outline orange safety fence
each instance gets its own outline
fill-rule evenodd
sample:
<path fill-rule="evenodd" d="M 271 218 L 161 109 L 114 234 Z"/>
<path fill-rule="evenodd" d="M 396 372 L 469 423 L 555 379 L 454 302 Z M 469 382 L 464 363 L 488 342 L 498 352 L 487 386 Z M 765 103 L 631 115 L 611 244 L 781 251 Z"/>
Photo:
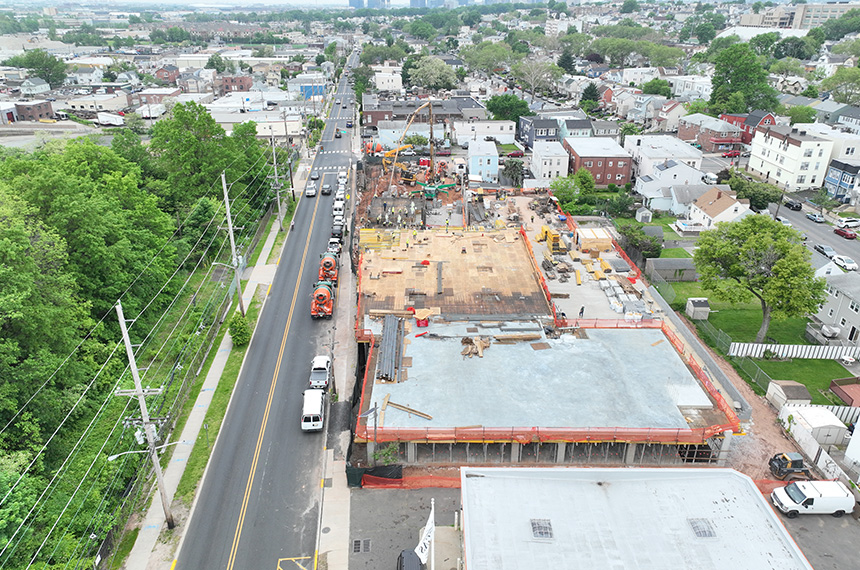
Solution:
<path fill-rule="evenodd" d="M 526 246 L 535 271 L 538 276 L 540 284 L 544 292 L 545 298 L 550 307 L 553 315 L 553 319 L 557 322 L 557 317 L 555 307 L 551 300 L 551 296 L 542 271 L 541 271 L 534 254 L 534 252 L 525 230 L 524 226 L 521 225 L 519 232 Z"/>
<path fill-rule="evenodd" d="M 408 489 L 431 488 L 460 488 L 461 482 L 460 477 L 427 476 L 429 475 L 411 477 L 408 476 L 401 479 L 395 479 L 385 478 L 364 474 L 361 481 L 362 488 L 399 488 Z"/>
<path fill-rule="evenodd" d="M 659 320 L 628 321 L 623 319 L 592 319 L 579 318 L 575 319 L 557 319 L 556 323 L 559 328 L 570 328 L 574 327 L 586 329 L 622 329 L 663 328 L 663 322 Z"/>
<path fill-rule="evenodd" d="M 526 444 L 530 443 L 565 442 L 586 443 L 623 442 L 662 444 L 701 444 L 710 438 L 733 428 L 728 425 L 720 425 L 703 428 L 629 428 L 619 427 L 597 428 L 552 428 L 530 427 L 490 428 L 481 427 L 469 428 L 401 428 L 379 427 L 375 430 L 371 424 L 359 422 L 355 435 L 356 441 L 367 441 L 386 442 L 402 441 L 435 443 L 489 443 L 493 442 Z"/>

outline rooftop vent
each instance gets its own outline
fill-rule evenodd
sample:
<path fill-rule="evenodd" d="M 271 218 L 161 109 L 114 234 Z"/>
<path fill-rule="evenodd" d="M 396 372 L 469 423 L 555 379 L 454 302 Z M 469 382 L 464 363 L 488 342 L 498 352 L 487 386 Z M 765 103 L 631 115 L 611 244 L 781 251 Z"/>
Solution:
<path fill-rule="evenodd" d="M 537 539 L 553 539 L 554 537 L 550 519 L 531 519 L 530 521 L 533 537 Z"/>
<path fill-rule="evenodd" d="M 700 518 L 691 518 L 687 519 L 694 533 L 697 538 L 716 538 L 716 533 L 711 523 L 708 519 Z"/>

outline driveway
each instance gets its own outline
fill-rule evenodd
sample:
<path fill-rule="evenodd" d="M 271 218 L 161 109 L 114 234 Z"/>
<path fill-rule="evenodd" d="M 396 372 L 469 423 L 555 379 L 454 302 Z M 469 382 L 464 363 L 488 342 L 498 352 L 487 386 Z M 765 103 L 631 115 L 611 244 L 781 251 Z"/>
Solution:
<path fill-rule="evenodd" d="M 805 555 L 815 570 L 844 570 L 850 568 L 857 568 L 859 564 L 857 542 L 860 537 L 860 523 L 852 517 L 847 515 L 839 519 L 825 515 L 810 515 L 789 519 L 780 513 L 777 513 L 785 526 Z"/>

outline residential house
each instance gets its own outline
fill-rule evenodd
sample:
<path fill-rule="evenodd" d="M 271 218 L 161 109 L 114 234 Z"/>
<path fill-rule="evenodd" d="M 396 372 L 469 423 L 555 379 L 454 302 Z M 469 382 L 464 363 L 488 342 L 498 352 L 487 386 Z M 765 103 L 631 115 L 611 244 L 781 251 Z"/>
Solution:
<path fill-rule="evenodd" d="M 689 218 L 690 211 L 693 203 L 707 192 L 713 188 L 724 191 L 730 191 L 731 187 L 726 184 L 710 185 L 712 184 L 692 184 L 682 185 L 674 185 L 670 187 L 671 204 L 670 211 L 680 218 Z"/>
<path fill-rule="evenodd" d="M 837 337 L 842 343 L 856 346 L 860 337 L 860 273 L 852 271 L 844 273 L 842 271 L 825 276 L 826 284 L 826 295 L 825 300 L 815 316 L 820 323 L 838 330 Z"/>
<path fill-rule="evenodd" d="M 850 107 L 850 106 L 829 99 L 822 102 L 814 108 L 816 113 L 816 122 L 830 125 L 834 125 L 838 123 L 838 120 L 842 113 Z"/>
<path fill-rule="evenodd" d="M 178 78 L 179 78 L 180 72 L 179 68 L 175 65 L 167 64 L 157 69 L 154 74 L 157 79 L 169 85 L 175 85 Z"/>
<path fill-rule="evenodd" d="M 672 91 L 673 97 L 687 97 L 699 99 L 709 100 L 712 92 L 712 83 L 711 76 L 689 75 L 668 76 L 664 79 L 670 83 Z"/>
<path fill-rule="evenodd" d="M 49 119 L 54 117 L 54 113 L 51 102 L 42 100 L 36 100 L 28 102 L 16 102 L 14 105 L 17 116 L 17 120 L 21 121 L 25 120 L 34 121 L 41 119 Z"/>
<path fill-rule="evenodd" d="M 65 82 L 66 84 L 91 85 L 101 83 L 104 75 L 103 71 L 99 68 L 81 67 L 68 72 Z"/>
<path fill-rule="evenodd" d="M 701 171 L 684 163 L 673 160 L 667 160 L 663 163 L 656 165 L 654 172 L 650 174 L 639 176 L 636 181 L 634 188 L 635 192 L 642 196 L 644 205 L 653 211 L 669 211 L 672 207 L 672 198 L 670 190 L 671 186 L 680 185 L 701 184 L 703 175 Z"/>
<path fill-rule="evenodd" d="M 193 72 L 181 73 L 177 80 L 177 86 L 185 93 L 202 93 L 210 90 L 210 85 L 204 78 Z"/>
<path fill-rule="evenodd" d="M 823 124 L 815 123 L 799 124 L 797 126 L 802 127 L 810 134 L 815 135 L 833 142 L 833 147 L 831 153 L 831 159 L 860 159 L 860 134 L 852 133 Z"/>
<path fill-rule="evenodd" d="M 845 129 L 851 132 L 860 134 L 860 107 L 851 106 L 842 111 L 838 118 L 837 126 Z"/>
<path fill-rule="evenodd" d="M 118 74 L 116 80 L 117 83 L 126 83 L 133 87 L 139 86 L 142 82 L 136 71 L 125 71 Z"/>
<path fill-rule="evenodd" d="M 686 115 L 687 111 L 683 104 L 679 101 L 669 100 L 663 104 L 655 120 L 655 126 L 657 131 L 671 133 L 677 132 L 680 118 Z"/>
<path fill-rule="evenodd" d="M 820 99 L 788 94 L 779 95 L 778 97 L 779 102 L 786 108 L 801 106 L 815 107 L 822 102 Z"/>
<path fill-rule="evenodd" d="M 741 129 L 736 125 L 723 120 L 699 113 L 683 116 L 679 121 L 678 138 L 686 142 L 696 142 L 704 152 L 715 152 L 736 149 L 742 142 Z"/>
<path fill-rule="evenodd" d="M 754 135 L 757 128 L 761 125 L 765 127 L 778 124 L 776 115 L 770 112 L 762 110 L 756 110 L 746 114 L 721 114 L 718 118 L 741 128 L 741 143 L 745 145 L 751 144 Z"/>
<path fill-rule="evenodd" d="M 617 141 L 620 135 L 620 129 L 617 121 L 601 120 L 595 120 L 591 120 L 593 136 L 598 137 L 607 137 L 615 139 Z"/>
<path fill-rule="evenodd" d="M 386 148 L 395 148 L 402 144 L 401 138 L 406 127 L 408 121 L 381 121 L 377 123 L 376 134 L 374 138 L 375 142 L 381 143 Z M 410 128 L 407 136 L 414 135 L 421 135 L 429 140 L 430 136 L 430 127 L 429 123 L 413 123 Z M 441 138 L 441 132 L 434 130 L 434 138 Z"/>
<path fill-rule="evenodd" d="M 4 66 L 0 66 L 0 82 L 15 81 L 22 81 L 29 76 L 29 70 L 23 68 Z"/>
<path fill-rule="evenodd" d="M 16 122 L 18 118 L 17 114 L 16 103 L 5 101 L 6 102 L 0 101 L 0 124 L 10 124 Z"/>
<path fill-rule="evenodd" d="M 552 141 L 559 141 L 559 127 L 557 119 L 543 119 L 532 116 L 524 116 L 519 118 L 519 139 L 527 148 L 532 148 L 535 142 L 539 140 Z"/>
<path fill-rule="evenodd" d="M 631 181 L 631 175 L 632 167 L 630 154 L 611 138 L 603 137 L 580 138 L 570 137 L 563 140 L 563 145 L 570 158 L 570 171 L 575 172 L 581 168 L 585 168 L 591 172 L 597 186 L 606 186 L 611 183 L 622 186 Z"/>
<path fill-rule="evenodd" d="M 809 81 L 803 77 L 795 76 L 770 75 L 768 79 L 770 84 L 778 91 L 785 94 L 798 95 L 806 90 L 809 85 Z"/>
<path fill-rule="evenodd" d="M 663 106 L 667 102 L 667 98 L 659 95 L 643 94 L 636 94 L 633 107 L 626 115 L 627 120 L 635 123 L 645 129 L 651 129 Z"/>
<path fill-rule="evenodd" d="M 403 88 L 402 74 L 398 72 L 376 72 L 372 78 L 375 86 L 378 91 L 387 91 L 399 94 Z"/>
<path fill-rule="evenodd" d="M 696 169 L 701 169 L 703 153 L 699 150 L 675 137 L 667 135 L 628 135 L 624 142 L 624 147 L 633 158 L 634 173 L 637 177 L 655 173 L 656 166 L 670 160 L 684 163 Z"/>
<path fill-rule="evenodd" d="M 768 182 L 775 184 L 788 191 L 819 188 L 823 183 L 833 146 L 833 142 L 820 137 L 809 134 L 801 124 L 796 127 L 773 126 L 769 127 L 759 127 L 753 139 L 751 156 L 747 165 L 747 170 L 757 173 Z"/>
<path fill-rule="evenodd" d="M 181 89 L 177 88 L 148 88 L 138 93 L 141 104 L 158 104 L 162 103 L 164 99 L 170 97 L 174 98 L 179 96 L 181 93 Z"/>
<path fill-rule="evenodd" d="M 690 208 L 690 221 L 694 226 L 698 226 L 706 230 L 714 227 L 718 222 L 734 222 L 754 213 L 749 206 L 749 200 L 744 199 L 738 200 L 735 192 L 727 191 L 713 187 L 693 202 Z"/>
<path fill-rule="evenodd" d="M 483 140 L 487 137 L 493 137 L 501 144 L 513 144 L 516 132 L 516 125 L 513 121 L 507 120 L 487 120 L 479 121 L 452 121 L 450 124 L 450 131 L 451 141 L 455 144 L 461 144 L 479 139 Z"/>
<path fill-rule="evenodd" d="M 22 82 L 20 86 L 21 95 L 33 96 L 48 92 L 52 89 L 47 82 L 38 77 L 29 77 Z"/>
<path fill-rule="evenodd" d="M 468 151 L 470 181 L 489 183 L 498 183 L 499 161 L 497 149 L 495 143 L 481 139 L 470 143 Z"/>
<path fill-rule="evenodd" d="M 635 108 L 637 101 L 637 95 L 642 92 L 638 90 L 633 90 L 632 88 L 629 90 L 617 91 L 613 97 L 612 108 L 610 109 L 616 116 L 626 118 L 630 112 Z"/>
<path fill-rule="evenodd" d="M 588 137 L 592 136 L 592 121 L 589 119 L 568 119 L 559 121 L 560 127 L 560 138 L 562 139 L 570 137 Z"/>
<path fill-rule="evenodd" d="M 856 206 L 858 202 L 858 172 L 860 172 L 860 160 L 834 159 L 830 162 L 824 181 L 824 186 L 831 197 L 843 203 Z"/>
<path fill-rule="evenodd" d="M 299 96 L 306 100 L 316 97 L 323 97 L 325 94 L 328 80 L 323 73 L 304 72 L 299 74 L 287 82 L 288 91 L 299 94 Z M 237 76 L 234 81 L 238 82 L 242 76 Z M 226 86 L 233 85 L 228 80 Z M 225 91 L 231 90 L 226 87 Z M 234 89 L 239 91 L 244 89 Z"/>
<path fill-rule="evenodd" d="M 567 176 L 568 172 L 570 157 L 562 144 L 557 141 L 539 141 L 534 142 L 533 152 L 531 160 L 531 169 L 535 179 L 550 181 L 556 178 Z"/>
<path fill-rule="evenodd" d="M 653 67 L 632 67 L 614 70 L 611 70 L 608 75 L 609 80 L 622 85 L 631 85 L 629 86 L 641 85 L 651 80 L 659 77 L 659 68 Z"/>
<path fill-rule="evenodd" d="M 844 67 L 852 68 L 857 66 L 859 60 L 856 56 L 849 54 L 845 54 L 823 53 L 819 58 L 815 66 L 817 71 L 825 78 L 834 75 L 839 68 Z"/>
<path fill-rule="evenodd" d="M 378 121 L 389 120 L 408 120 L 415 114 L 414 122 L 429 123 L 429 112 L 426 107 L 416 114 L 416 109 L 428 101 L 415 98 L 403 101 L 387 100 L 380 100 L 376 94 L 364 94 L 362 101 L 362 121 L 364 126 L 376 126 Z M 447 124 L 453 121 L 484 120 L 488 118 L 486 108 L 473 98 L 469 97 L 454 97 L 444 100 L 432 100 L 433 120 L 435 124 Z"/>

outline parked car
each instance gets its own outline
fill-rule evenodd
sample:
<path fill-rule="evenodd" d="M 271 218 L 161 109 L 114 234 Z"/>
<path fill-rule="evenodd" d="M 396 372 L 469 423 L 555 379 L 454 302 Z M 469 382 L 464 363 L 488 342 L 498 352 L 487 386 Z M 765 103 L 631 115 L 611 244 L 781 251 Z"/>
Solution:
<path fill-rule="evenodd" d="M 785 226 L 790 227 L 792 227 L 792 225 L 789 221 L 784 218 L 777 216 L 774 219 Z"/>
<path fill-rule="evenodd" d="M 743 151 L 740 156 L 743 157 L 749 157 L 751 156 L 751 152 L 747 151 Z"/>
<path fill-rule="evenodd" d="M 490 142 L 498 142 L 494 136 L 489 135 L 484 137 L 484 140 Z"/>
<path fill-rule="evenodd" d="M 406 156 L 414 156 L 418 153 L 413 149 L 407 149 L 403 151 L 399 154 Z"/>
<path fill-rule="evenodd" d="M 336 238 L 330 238 L 328 245 L 328 251 L 332 252 L 339 255 L 342 249 L 342 245 L 340 241 Z"/>
<path fill-rule="evenodd" d="M 846 239 L 856 239 L 857 235 L 853 230 L 846 228 L 834 228 L 834 233 Z"/>
<path fill-rule="evenodd" d="M 823 244 L 814 244 L 813 250 L 823 255 L 828 258 L 834 258 L 832 257 L 837 254 L 831 246 Z"/>
<path fill-rule="evenodd" d="M 741 151 L 737 150 L 731 150 L 722 153 L 722 157 L 725 158 L 733 157 L 737 157 L 741 156 Z"/>
<path fill-rule="evenodd" d="M 860 227 L 860 219 L 856 218 L 841 218 L 837 220 L 836 225 L 841 228 L 853 228 Z"/>
<path fill-rule="evenodd" d="M 819 213 L 811 212 L 807 213 L 806 217 L 812 221 L 818 223 L 823 223 L 826 221 L 825 220 L 824 216 Z"/>
<path fill-rule="evenodd" d="M 448 149 L 442 148 L 444 149 L 440 149 L 436 150 L 436 155 L 439 156 L 451 156 L 452 152 L 450 149 Z"/>
<path fill-rule="evenodd" d="M 469 147 L 469 141 L 465 141 L 460 145 L 462 149 L 468 149 Z"/>
<path fill-rule="evenodd" d="M 858 264 L 851 258 L 846 256 L 840 255 L 834 255 L 831 259 L 836 265 L 847 271 L 854 271 L 858 270 Z"/>
<path fill-rule="evenodd" d="M 802 209 L 802 205 L 800 201 L 790 198 L 785 198 L 784 205 L 789 209 L 795 211 L 799 211 Z"/>
<path fill-rule="evenodd" d="M 313 357 L 309 379 L 309 388 L 327 389 L 330 383 L 331 377 L 331 367 L 332 365 L 330 356 L 321 355 Z"/>
<path fill-rule="evenodd" d="M 507 157 L 517 158 L 518 157 L 523 157 L 525 153 L 521 150 L 517 150 L 507 153 Z"/>

